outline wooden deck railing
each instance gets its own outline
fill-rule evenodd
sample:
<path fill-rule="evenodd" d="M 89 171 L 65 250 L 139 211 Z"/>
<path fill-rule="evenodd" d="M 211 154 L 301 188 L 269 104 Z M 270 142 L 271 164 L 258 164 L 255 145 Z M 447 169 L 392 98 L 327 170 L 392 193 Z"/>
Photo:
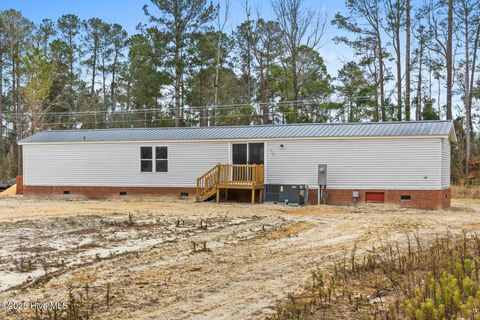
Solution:
<path fill-rule="evenodd" d="M 254 165 L 247 164 L 243 165 L 233 164 L 219 164 L 219 179 L 218 183 L 220 187 L 225 188 L 242 188 L 246 187 L 249 188 L 258 185 L 263 185 L 264 181 L 264 166 L 260 165 L 252 164 Z"/>
<path fill-rule="evenodd" d="M 263 188 L 264 180 L 264 165 L 236 164 L 218 164 L 203 175 L 197 179 L 197 201 L 199 201 L 214 194 L 217 189 L 250 189 Z"/>
<path fill-rule="evenodd" d="M 219 165 L 216 165 L 216 166 L 209 170 L 204 174 L 201 177 L 197 178 L 196 189 L 196 197 L 197 201 L 207 196 L 211 192 L 216 190 L 218 178 L 219 169 Z"/>

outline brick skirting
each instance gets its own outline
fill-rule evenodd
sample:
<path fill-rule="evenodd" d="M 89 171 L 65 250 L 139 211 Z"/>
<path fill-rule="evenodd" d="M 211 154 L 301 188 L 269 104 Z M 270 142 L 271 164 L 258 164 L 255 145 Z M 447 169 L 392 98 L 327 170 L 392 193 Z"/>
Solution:
<path fill-rule="evenodd" d="M 329 205 L 344 205 L 349 206 L 353 205 L 353 199 L 352 195 L 353 191 L 359 191 L 360 197 L 357 201 L 358 204 L 365 203 L 367 192 L 383 192 L 384 196 L 385 204 L 396 205 L 405 208 L 430 209 L 441 209 L 450 207 L 451 200 L 450 189 L 436 190 L 359 190 L 329 189 L 327 201 Z M 193 198 L 196 192 L 196 188 L 180 187 L 109 187 L 87 186 L 83 187 L 77 186 L 31 186 L 25 185 L 23 191 L 26 196 L 60 197 L 64 196 L 65 191 L 69 192 L 69 197 L 84 197 L 92 199 L 102 199 L 112 197 L 121 197 L 120 192 L 126 192 L 127 195 L 140 196 L 156 195 L 180 196 L 180 192 L 187 192 L 189 197 Z M 317 189 L 309 189 L 308 194 L 308 202 L 311 204 L 317 204 Z M 241 195 L 236 196 L 232 189 L 229 199 L 242 200 Z M 410 200 L 400 200 L 403 195 L 410 196 Z"/>
<path fill-rule="evenodd" d="M 18 175 L 17 177 L 16 175 L 16 195 L 23 195 L 23 177 L 22 175 Z"/>
<path fill-rule="evenodd" d="M 396 205 L 405 208 L 430 209 L 432 210 L 448 208 L 451 204 L 451 194 L 450 189 L 436 190 L 361 190 L 357 189 L 353 190 L 335 189 L 329 189 L 328 191 L 327 203 L 331 205 L 344 205 L 349 206 L 353 205 L 353 191 L 359 191 L 361 197 L 357 200 L 357 204 L 364 204 L 366 201 L 366 192 L 383 192 L 385 204 Z M 318 189 L 309 189 L 309 204 L 317 204 Z M 401 200 L 401 196 L 410 196 L 410 200 Z"/>
<path fill-rule="evenodd" d="M 127 193 L 126 196 L 180 196 L 182 192 L 187 192 L 189 197 L 194 197 L 196 192 L 196 188 L 180 187 L 112 187 L 90 186 L 31 186 L 25 185 L 23 191 L 25 196 L 59 197 L 67 196 L 72 197 L 80 197 L 92 199 L 103 199 L 113 197 L 121 197 L 120 193 Z M 65 196 L 64 192 L 68 192 L 69 194 Z"/>

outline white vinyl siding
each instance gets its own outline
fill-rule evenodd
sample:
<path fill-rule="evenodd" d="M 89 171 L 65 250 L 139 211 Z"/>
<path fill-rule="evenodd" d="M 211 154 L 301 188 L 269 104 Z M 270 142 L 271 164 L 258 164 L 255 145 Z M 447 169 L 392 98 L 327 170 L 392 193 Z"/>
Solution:
<path fill-rule="evenodd" d="M 441 171 L 442 169 L 442 175 L 441 180 L 442 178 L 441 186 L 442 184 L 442 189 L 450 188 L 451 180 L 450 182 L 451 172 L 451 160 L 450 143 L 448 139 L 442 139 L 441 158 L 442 166 Z"/>
<path fill-rule="evenodd" d="M 225 163 L 229 162 L 229 142 L 181 143 L 171 143 L 167 144 L 161 142 L 157 144 L 151 143 L 120 143 L 109 144 L 81 143 L 50 145 L 23 145 L 24 163 L 24 185 L 39 186 L 145 186 L 160 187 L 165 186 L 194 187 L 197 178 L 220 162 Z M 168 146 L 168 172 L 140 172 L 140 146 Z"/>
<path fill-rule="evenodd" d="M 345 140 L 305 140 L 291 141 L 287 140 L 268 143 L 268 150 L 265 150 L 268 166 L 268 173 L 267 184 L 305 184 L 317 188 L 317 164 L 327 164 L 327 188 L 334 189 L 386 189 L 409 190 L 437 190 L 441 187 L 440 166 L 441 139 L 367 139 Z"/>
<path fill-rule="evenodd" d="M 338 189 L 437 190 L 450 184 L 450 156 L 448 140 L 442 143 L 442 138 L 397 138 L 311 139 L 268 139 L 265 144 L 266 184 L 307 184 L 311 187 L 317 187 L 317 164 L 328 164 L 327 175 L 328 183 L 327 188 Z M 109 143 L 33 144 L 23 145 L 24 163 L 24 184 L 32 186 L 99 186 L 194 187 L 197 178 L 217 164 L 231 162 L 231 141 L 206 141 L 205 142 Z M 168 172 L 140 172 L 140 146 L 168 146 Z M 242 142 L 263 142 L 256 139 Z"/>

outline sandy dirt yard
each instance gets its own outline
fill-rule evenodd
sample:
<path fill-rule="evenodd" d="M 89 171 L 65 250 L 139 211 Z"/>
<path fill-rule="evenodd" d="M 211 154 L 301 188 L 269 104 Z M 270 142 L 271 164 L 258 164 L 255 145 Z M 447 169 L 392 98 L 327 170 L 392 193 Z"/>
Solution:
<path fill-rule="evenodd" d="M 187 200 L 151 199 L 96 201 L 38 200 L 19 197 L 3 197 L 0 201 L 0 319 L 54 319 L 62 313 L 97 319 L 261 319 L 272 312 L 272 306 L 292 292 L 301 289 L 309 279 L 313 269 L 328 267 L 335 259 L 340 259 L 355 246 L 360 253 L 379 241 L 402 240 L 408 232 L 415 232 L 425 240 L 447 232 L 480 231 L 480 200 L 455 200 L 448 211 L 427 211 L 387 208 L 383 206 L 345 207 L 315 206 L 296 207 L 268 204 L 263 205 L 196 203 Z M 55 311 L 51 303 L 68 309 Z"/>

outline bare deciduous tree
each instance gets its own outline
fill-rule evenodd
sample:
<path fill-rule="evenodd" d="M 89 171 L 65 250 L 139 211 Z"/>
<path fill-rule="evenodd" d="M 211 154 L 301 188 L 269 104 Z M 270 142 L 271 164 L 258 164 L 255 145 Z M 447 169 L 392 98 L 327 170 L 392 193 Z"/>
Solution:
<path fill-rule="evenodd" d="M 303 61 L 300 54 L 300 47 L 304 46 L 317 49 L 320 44 L 323 35 L 326 22 L 326 16 L 321 15 L 319 11 L 304 8 L 304 0 L 274 0 L 272 3 L 278 21 L 282 30 L 284 46 L 287 53 L 284 63 L 285 72 L 289 77 L 289 81 L 292 86 L 291 94 L 287 99 L 295 101 L 294 106 L 294 119 L 298 119 L 299 115 L 299 110 L 297 101 L 301 98 L 301 88 L 302 84 L 299 76 L 304 65 L 308 61 Z"/>
<path fill-rule="evenodd" d="M 464 91 L 465 121 L 466 134 L 465 149 L 465 174 L 469 176 L 469 167 L 471 155 L 472 123 L 472 93 L 475 80 L 476 60 L 479 43 L 480 29 L 480 13 L 479 9 L 480 1 L 476 0 L 459 0 L 453 10 L 460 23 L 460 32 L 463 37 L 464 62 L 463 60 L 464 79 L 462 84 Z M 474 39 L 472 44 L 472 38 Z"/>
<path fill-rule="evenodd" d="M 406 27 L 405 62 L 405 81 L 406 85 L 405 86 L 405 119 L 410 122 L 410 108 L 411 104 L 410 97 L 411 96 L 410 79 L 411 66 L 410 59 L 410 54 L 411 22 L 411 11 L 410 0 L 406 0 L 406 9 L 405 7 L 406 14 Z M 420 72 L 419 70 L 420 78 L 420 84 L 421 82 L 421 60 L 419 64 Z M 421 51 L 423 55 L 423 47 Z"/>
<path fill-rule="evenodd" d="M 397 98 L 397 120 L 402 121 L 402 72 L 401 49 L 401 45 L 400 32 L 404 24 L 405 5 L 402 0 L 386 0 L 385 2 L 386 10 L 385 10 L 387 25 L 386 30 L 389 35 L 392 39 L 395 52 L 396 76 Z"/>

